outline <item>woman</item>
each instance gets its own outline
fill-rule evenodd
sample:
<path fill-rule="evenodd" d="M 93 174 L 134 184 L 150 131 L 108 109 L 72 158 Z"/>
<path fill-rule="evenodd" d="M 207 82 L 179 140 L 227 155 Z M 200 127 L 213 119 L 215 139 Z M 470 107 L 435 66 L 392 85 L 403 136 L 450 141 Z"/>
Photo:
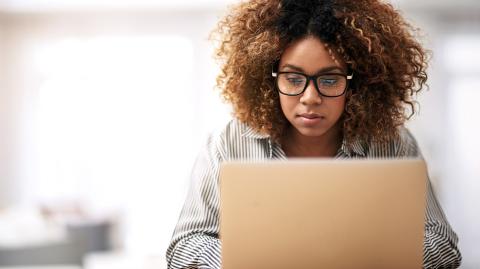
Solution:
<path fill-rule="evenodd" d="M 235 117 L 220 134 L 212 135 L 196 163 L 192 175 L 192 184 L 167 254 L 169 268 L 220 268 L 219 209 L 218 169 L 221 162 L 237 159 L 260 160 L 299 157 L 364 158 L 396 158 L 421 156 L 416 141 L 402 123 L 415 112 L 413 96 L 426 85 L 427 54 L 411 33 L 412 29 L 392 6 L 377 0 L 250 0 L 232 8 L 229 14 L 219 24 L 217 33 L 221 40 L 217 55 L 222 61 L 222 72 L 217 81 L 225 99 L 233 105 Z M 461 256 L 457 246 L 457 237 L 449 225 L 428 183 L 428 193 L 424 245 L 424 268 L 455 268 L 460 265 Z"/>

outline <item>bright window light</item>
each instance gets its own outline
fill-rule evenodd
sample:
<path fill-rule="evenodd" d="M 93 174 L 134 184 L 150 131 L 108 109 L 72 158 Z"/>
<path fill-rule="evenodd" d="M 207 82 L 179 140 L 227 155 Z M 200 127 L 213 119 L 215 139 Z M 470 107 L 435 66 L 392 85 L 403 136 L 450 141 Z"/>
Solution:
<path fill-rule="evenodd" d="M 31 197 L 41 202 L 80 201 L 93 210 L 99 212 L 122 211 L 126 220 L 126 247 L 135 251 L 164 251 L 169 240 L 178 216 L 185 192 L 185 183 L 196 153 L 192 148 L 193 123 L 197 120 L 194 113 L 193 60 L 193 48 L 190 39 L 178 36 L 111 36 L 101 37 L 63 39 L 46 43 L 34 49 L 34 67 L 43 80 L 36 105 L 34 141 L 38 170 L 29 187 Z"/>
<path fill-rule="evenodd" d="M 445 66 L 449 72 L 460 74 L 467 74 L 478 73 L 480 69 L 480 54 L 478 53 L 478 49 L 480 46 L 480 36 L 476 35 L 458 35 L 450 37 L 446 41 L 445 48 L 446 52 L 445 57 Z"/>

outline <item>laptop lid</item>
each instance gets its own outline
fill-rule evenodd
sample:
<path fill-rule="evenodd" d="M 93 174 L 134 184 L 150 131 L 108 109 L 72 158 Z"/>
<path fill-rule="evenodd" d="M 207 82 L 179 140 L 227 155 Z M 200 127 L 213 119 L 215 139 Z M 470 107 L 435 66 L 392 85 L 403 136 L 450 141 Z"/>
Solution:
<path fill-rule="evenodd" d="M 220 236 L 222 244 L 222 267 L 226 269 L 245 268 L 391 268 L 422 268 L 426 179 L 427 173 L 424 161 L 417 159 L 393 160 L 348 160 L 298 159 L 286 161 L 271 161 L 259 163 L 230 162 L 221 164 L 220 175 L 221 203 L 220 210 Z"/>

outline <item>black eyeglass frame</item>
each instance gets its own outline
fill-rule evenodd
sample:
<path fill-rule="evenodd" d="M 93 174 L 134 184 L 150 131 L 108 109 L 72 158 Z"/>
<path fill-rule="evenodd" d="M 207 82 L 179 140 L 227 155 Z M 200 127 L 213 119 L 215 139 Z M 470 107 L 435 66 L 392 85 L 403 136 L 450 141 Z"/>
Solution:
<path fill-rule="evenodd" d="M 312 76 L 310 76 L 306 74 L 298 72 L 278 72 L 272 71 L 272 77 L 275 77 L 275 85 L 278 91 L 282 94 L 289 96 L 297 96 L 303 94 L 307 88 L 310 83 L 311 79 L 313 81 L 315 88 L 320 95 L 326 97 L 339 97 L 345 94 L 346 90 L 347 90 L 349 85 L 349 81 L 353 79 L 353 73 L 350 75 L 343 74 L 339 73 L 323 73 Z M 334 75 L 341 76 L 346 78 L 346 83 L 345 88 L 341 94 L 332 96 L 330 95 L 323 94 L 320 90 L 317 83 L 317 79 L 322 76 L 326 76 L 327 75 Z M 282 92 L 278 86 L 278 78 L 280 74 L 294 74 L 301 75 L 307 78 L 304 89 L 300 92 L 297 94 L 290 94 Z"/>

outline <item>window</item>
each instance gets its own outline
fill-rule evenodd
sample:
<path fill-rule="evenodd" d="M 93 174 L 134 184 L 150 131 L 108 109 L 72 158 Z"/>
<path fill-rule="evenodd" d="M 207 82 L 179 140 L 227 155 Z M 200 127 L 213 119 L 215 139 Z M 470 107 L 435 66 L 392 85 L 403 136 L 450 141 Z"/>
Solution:
<path fill-rule="evenodd" d="M 195 107 L 193 72 L 194 55 L 192 41 L 182 36 L 102 36 L 79 38 L 64 38 L 36 44 L 33 49 L 34 65 L 40 87 L 30 114 L 35 124 L 28 136 L 35 148 L 29 149 L 31 178 L 24 187 L 28 192 L 28 197 L 36 202 L 45 203 L 71 202 L 80 203 L 99 214 L 121 213 L 124 218 L 125 242 L 127 249 L 138 251 L 163 251 L 168 243 L 184 198 L 190 168 L 198 151 L 194 137 Z"/>

